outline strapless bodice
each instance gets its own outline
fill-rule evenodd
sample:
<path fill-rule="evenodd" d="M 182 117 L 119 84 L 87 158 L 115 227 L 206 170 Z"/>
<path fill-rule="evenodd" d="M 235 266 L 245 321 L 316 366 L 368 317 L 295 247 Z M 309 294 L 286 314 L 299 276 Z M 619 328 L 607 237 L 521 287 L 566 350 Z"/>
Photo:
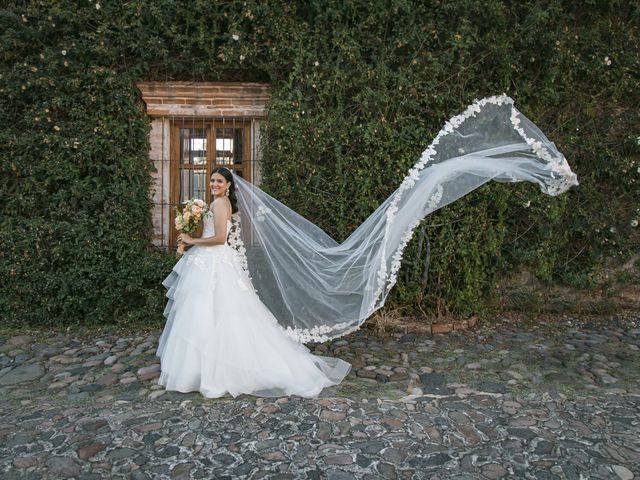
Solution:
<path fill-rule="evenodd" d="M 203 231 L 202 238 L 210 237 L 215 235 L 215 225 L 213 212 L 209 211 L 204 214 L 203 219 Z M 231 227 L 231 221 L 227 219 L 227 236 L 229 232 Z"/>

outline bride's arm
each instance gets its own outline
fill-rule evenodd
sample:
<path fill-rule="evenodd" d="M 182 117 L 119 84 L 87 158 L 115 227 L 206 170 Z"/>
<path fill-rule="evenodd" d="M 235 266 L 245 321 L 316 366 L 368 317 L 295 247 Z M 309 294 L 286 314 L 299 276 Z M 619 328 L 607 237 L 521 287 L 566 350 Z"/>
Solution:
<path fill-rule="evenodd" d="M 226 222 L 230 215 L 231 206 L 229 200 L 226 198 L 216 198 L 213 203 L 213 210 L 215 226 L 215 235 L 213 236 L 202 238 L 192 238 L 187 235 L 182 235 L 183 242 L 189 245 L 199 245 L 206 246 L 221 245 L 226 242 L 227 230 Z"/>

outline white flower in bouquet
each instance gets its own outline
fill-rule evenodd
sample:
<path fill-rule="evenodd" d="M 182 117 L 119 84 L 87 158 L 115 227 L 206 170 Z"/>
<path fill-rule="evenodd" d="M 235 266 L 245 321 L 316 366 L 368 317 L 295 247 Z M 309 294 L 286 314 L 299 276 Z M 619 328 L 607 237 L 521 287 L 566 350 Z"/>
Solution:
<path fill-rule="evenodd" d="M 176 207 L 176 216 L 174 224 L 176 229 L 180 232 L 190 234 L 196 231 L 204 213 L 208 212 L 208 206 L 202 199 L 190 199 L 185 205 L 181 213 Z M 178 247 L 177 251 L 180 256 L 185 252 L 185 245 L 181 243 Z"/>

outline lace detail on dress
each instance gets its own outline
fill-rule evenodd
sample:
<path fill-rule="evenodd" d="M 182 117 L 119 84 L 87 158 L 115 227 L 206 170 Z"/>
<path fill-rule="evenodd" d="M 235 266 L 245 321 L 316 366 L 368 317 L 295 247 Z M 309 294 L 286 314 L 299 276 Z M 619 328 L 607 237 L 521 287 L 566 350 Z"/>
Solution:
<path fill-rule="evenodd" d="M 228 235 L 227 240 L 228 245 L 236 251 L 241 268 L 248 274 L 249 273 L 245 247 L 241 237 L 241 230 L 240 215 L 236 213 L 232 215 L 231 224 Z"/>

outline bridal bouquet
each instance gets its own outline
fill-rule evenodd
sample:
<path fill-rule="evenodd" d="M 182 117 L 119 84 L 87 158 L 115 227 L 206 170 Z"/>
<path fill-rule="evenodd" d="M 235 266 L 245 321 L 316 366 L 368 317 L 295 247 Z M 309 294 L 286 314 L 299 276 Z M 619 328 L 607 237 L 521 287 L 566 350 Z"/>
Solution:
<path fill-rule="evenodd" d="M 184 233 L 191 234 L 196 231 L 204 213 L 208 212 L 208 207 L 205 201 L 198 199 L 190 199 L 186 204 L 181 213 L 176 207 L 175 227 L 179 232 Z M 181 242 L 176 252 L 180 255 L 184 254 L 185 250 L 185 245 Z"/>

